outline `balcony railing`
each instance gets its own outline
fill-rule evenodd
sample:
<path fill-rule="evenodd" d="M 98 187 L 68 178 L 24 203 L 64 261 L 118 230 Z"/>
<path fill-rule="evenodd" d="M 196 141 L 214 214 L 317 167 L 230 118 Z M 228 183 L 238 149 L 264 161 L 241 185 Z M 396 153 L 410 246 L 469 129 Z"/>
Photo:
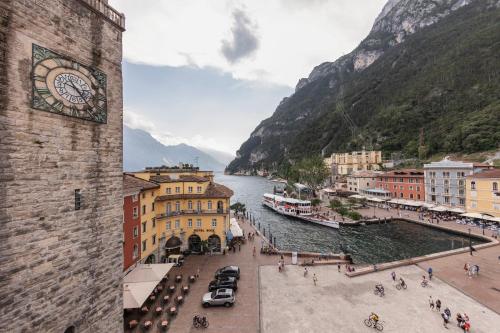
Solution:
<path fill-rule="evenodd" d="M 104 16 L 111 22 L 122 30 L 125 30 L 125 16 L 121 13 L 116 10 L 108 4 L 106 0 L 80 0 L 89 6 L 92 9 L 100 13 Z"/>
<path fill-rule="evenodd" d="M 225 209 L 217 209 L 215 210 L 186 210 L 174 211 L 162 213 L 156 215 L 156 219 L 160 219 L 185 215 L 201 215 L 222 214 L 228 214 L 230 213 L 229 209 L 223 210 Z"/>

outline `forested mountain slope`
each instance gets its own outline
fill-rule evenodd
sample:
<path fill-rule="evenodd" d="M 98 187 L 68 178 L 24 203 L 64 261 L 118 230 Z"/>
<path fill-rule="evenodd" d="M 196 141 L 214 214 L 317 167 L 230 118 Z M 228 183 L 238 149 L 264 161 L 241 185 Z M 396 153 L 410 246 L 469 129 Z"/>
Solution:
<path fill-rule="evenodd" d="M 271 168 L 284 161 L 295 160 L 310 153 L 345 151 L 366 147 L 380 149 L 386 152 L 402 151 L 408 157 L 418 156 L 419 134 L 423 132 L 424 146 L 420 153 L 453 152 L 473 152 L 498 148 L 500 138 L 500 1 L 486 0 L 396 0 L 388 3 L 375 23 L 371 33 L 356 50 L 332 63 L 326 63 L 316 67 L 308 78 L 300 80 L 295 93 L 282 101 L 272 116 L 261 123 L 241 147 L 236 158 L 227 168 L 228 172 L 249 171 L 261 168 Z"/>

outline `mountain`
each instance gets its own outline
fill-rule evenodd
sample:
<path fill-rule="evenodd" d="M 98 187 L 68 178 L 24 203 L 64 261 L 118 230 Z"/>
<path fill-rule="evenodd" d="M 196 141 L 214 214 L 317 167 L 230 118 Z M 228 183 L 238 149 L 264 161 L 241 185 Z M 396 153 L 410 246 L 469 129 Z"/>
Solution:
<path fill-rule="evenodd" d="M 261 122 L 239 149 L 236 157 L 227 168 L 228 172 L 243 172 L 263 168 L 271 168 L 283 162 L 288 162 L 312 153 L 329 154 L 336 151 L 347 151 L 364 147 L 382 150 L 386 153 L 398 151 L 409 157 L 440 152 L 474 152 L 497 148 L 500 141 L 500 30 L 500 0 L 390 0 L 377 18 L 370 33 L 355 50 L 333 62 L 324 63 L 314 68 L 308 78 L 299 79 L 295 93 L 281 102 L 272 116 Z"/>
<path fill-rule="evenodd" d="M 123 167 L 125 171 L 135 171 L 143 169 L 147 166 L 172 165 L 176 165 L 181 162 L 196 165 L 196 159 L 198 159 L 198 166 L 202 169 L 217 171 L 224 170 L 225 164 L 218 161 L 213 157 L 206 153 L 194 147 L 184 144 L 166 146 L 154 139 L 148 132 L 138 129 L 134 129 L 124 126 L 123 139 L 124 152 L 123 161 Z"/>
<path fill-rule="evenodd" d="M 203 147 L 198 147 L 198 149 L 202 151 L 211 156 L 219 162 L 225 165 L 227 165 L 235 158 L 234 154 L 232 154 L 217 150 Z"/>

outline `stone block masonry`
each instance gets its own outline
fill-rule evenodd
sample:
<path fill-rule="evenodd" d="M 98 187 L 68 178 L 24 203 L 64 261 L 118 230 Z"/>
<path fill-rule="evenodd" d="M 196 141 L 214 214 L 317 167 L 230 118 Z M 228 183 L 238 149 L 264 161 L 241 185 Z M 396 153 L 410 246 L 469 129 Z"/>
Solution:
<path fill-rule="evenodd" d="M 0 332 L 63 332 L 73 325 L 76 332 L 118 332 L 122 331 L 122 145 L 122 29 L 81 0 L 0 0 L 0 296 Z M 31 108 L 32 90 L 32 44 L 36 44 L 104 72 L 107 76 L 107 124 L 100 124 Z M 81 210 L 75 210 L 75 189 L 81 190 Z"/>

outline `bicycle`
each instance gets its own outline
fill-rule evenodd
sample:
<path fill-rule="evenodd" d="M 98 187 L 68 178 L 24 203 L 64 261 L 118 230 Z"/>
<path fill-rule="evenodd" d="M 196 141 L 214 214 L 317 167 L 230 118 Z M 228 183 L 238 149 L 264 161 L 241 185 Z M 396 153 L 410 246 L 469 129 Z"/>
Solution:
<path fill-rule="evenodd" d="M 209 324 L 207 319 L 205 316 L 201 317 L 202 316 L 195 315 L 193 318 L 193 326 L 196 328 L 208 328 Z"/>
<path fill-rule="evenodd" d="M 368 327 L 372 327 L 377 330 L 379 331 L 383 331 L 383 326 L 381 322 L 380 321 L 376 321 L 371 318 L 369 318 L 364 320 L 364 324 Z"/>
<path fill-rule="evenodd" d="M 428 284 L 428 280 L 424 280 L 421 282 L 421 286 L 425 288 L 426 287 L 427 287 L 429 283 Z"/>
<path fill-rule="evenodd" d="M 381 297 L 385 296 L 385 291 L 383 286 L 381 285 L 376 285 L 374 290 L 374 294 L 377 295 L 379 295 Z"/>

